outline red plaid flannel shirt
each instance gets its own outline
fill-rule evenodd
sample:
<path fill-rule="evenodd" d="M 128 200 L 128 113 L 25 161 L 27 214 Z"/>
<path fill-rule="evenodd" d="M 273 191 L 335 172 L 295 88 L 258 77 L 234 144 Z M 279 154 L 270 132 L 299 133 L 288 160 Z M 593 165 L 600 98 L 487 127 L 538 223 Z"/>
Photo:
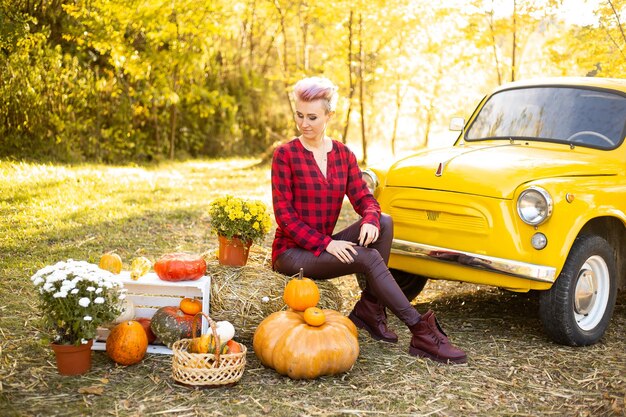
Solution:
<path fill-rule="evenodd" d="M 364 181 L 354 153 L 345 145 L 333 140 L 333 150 L 327 154 L 327 175 L 325 179 L 315 161 L 312 151 L 306 150 L 298 138 L 277 147 L 273 155 L 271 181 L 274 214 L 277 222 L 277 228 L 272 247 L 272 261 L 289 248 L 300 247 L 308 250 L 319 256 L 331 241 L 331 237 L 340 213 L 344 196 L 348 197 L 355 210 L 362 218 L 362 223 L 370 223 L 380 228 L 379 222 L 381 209 L 378 203 L 369 191 Z"/>

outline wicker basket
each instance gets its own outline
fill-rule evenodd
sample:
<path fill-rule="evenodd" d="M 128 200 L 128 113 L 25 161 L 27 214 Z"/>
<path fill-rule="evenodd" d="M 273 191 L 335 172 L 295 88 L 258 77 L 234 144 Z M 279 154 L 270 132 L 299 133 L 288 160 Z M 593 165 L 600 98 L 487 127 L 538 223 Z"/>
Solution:
<path fill-rule="evenodd" d="M 241 343 L 242 352 L 229 354 L 193 353 L 187 352 L 192 339 L 182 339 L 173 343 L 172 378 L 179 383 L 190 386 L 203 388 L 218 387 L 228 385 L 233 385 L 239 381 L 243 374 L 246 362 L 247 347 Z M 204 316 L 208 320 L 213 336 L 217 341 L 216 345 L 221 346 L 215 323 L 210 317 L 203 312 L 199 312 L 194 318 L 193 324 L 192 337 L 196 336 L 196 322 Z"/>

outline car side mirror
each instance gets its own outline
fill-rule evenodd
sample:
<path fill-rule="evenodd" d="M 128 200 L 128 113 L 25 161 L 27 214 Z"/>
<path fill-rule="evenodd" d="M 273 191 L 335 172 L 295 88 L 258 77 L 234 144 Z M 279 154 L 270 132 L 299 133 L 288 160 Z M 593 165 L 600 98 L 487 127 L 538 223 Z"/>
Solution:
<path fill-rule="evenodd" d="M 450 120 L 449 129 L 451 131 L 462 131 L 465 126 L 465 122 L 464 118 L 460 117 L 454 117 Z"/>

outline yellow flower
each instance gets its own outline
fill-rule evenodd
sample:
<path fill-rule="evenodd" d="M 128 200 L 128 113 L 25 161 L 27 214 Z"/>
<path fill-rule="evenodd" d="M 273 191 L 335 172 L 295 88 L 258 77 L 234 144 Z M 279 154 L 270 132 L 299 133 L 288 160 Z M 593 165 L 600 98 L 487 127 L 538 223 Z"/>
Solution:
<path fill-rule="evenodd" d="M 272 226 L 271 219 L 267 206 L 261 200 L 247 200 L 229 195 L 217 198 L 210 204 L 209 213 L 211 220 L 212 232 L 219 235 L 223 235 L 230 238 L 236 236 L 244 240 L 260 242 L 266 233 L 268 233 Z"/>

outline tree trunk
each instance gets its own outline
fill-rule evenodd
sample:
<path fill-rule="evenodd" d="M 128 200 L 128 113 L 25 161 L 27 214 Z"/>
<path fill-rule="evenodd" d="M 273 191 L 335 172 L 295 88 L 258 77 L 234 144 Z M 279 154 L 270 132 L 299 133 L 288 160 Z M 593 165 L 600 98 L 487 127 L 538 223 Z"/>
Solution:
<path fill-rule="evenodd" d="M 489 14 L 489 22 L 488 20 L 491 35 L 492 45 L 495 62 L 495 64 L 498 80 L 498 85 L 502 85 L 502 78 L 500 65 L 498 55 L 497 48 L 497 44 L 495 34 L 495 29 L 493 17 L 494 17 L 493 2 L 492 3 L 492 8 Z"/>
<path fill-rule="evenodd" d="M 438 96 L 444 71 L 443 66 L 441 59 L 438 61 L 437 75 L 434 81 L 427 109 L 427 114 L 425 130 L 424 135 L 424 146 L 428 146 L 429 138 L 430 131 L 435 117 L 435 101 Z"/>
<path fill-rule="evenodd" d="M 359 14 L 359 95 L 361 119 L 361 124 L 362 146 L 363 153 L 362 162 L 365 163 L 367 162 L 367 141 L 365 119 L 364 88 L 364 73 L 365 69 L 364 56 L 363 44 L 362 27 L 362 16 L 363 15 Z"/>
<path fill-rule="evenodd" d="M 170 160 L 173 160 L 175 156 L 176 128 L 177 120 L 177 105 L 173 103 L 170 107 L 170 131 L 169 156 Z"/>
<path fill-rule="evenodd" d="M 392 134 L 391 139 L 391 151 L 394 158 L 396 152 L 395 147 L 397 136 L 397 132 L 399 120 L 401 112 L 401 108 L 406 90 L 403 92 L 401 92 L 400 81 L 400 76 L 401 75 L 397 74 L 396 87 L 396 112 L 394 117 Z"/>
<path fill-rule="evenodd" d="M 347 143 L 347 137 L 349 129 L 351 112 L 352 110 L 353 97 L 355 88 L 353 74 L 352 61 L 353 63 L 353 54 L 352 50 L 353 44 L 353 10 L 350 10 L 348 25 L 348 69 L 349 91 L 347 99 L 348 101 L 348 106 L 344 128 L 342 137 L 342 141 L 344 144 Z"/>
<path fill-rule="evenodd" d="M 279 19 L 281 31 L 283 39 L 282 52 L 282 58 L 283 82 L 285 91 L 285 97 L 292 115 L 294 112 L 294 110 L 292 102 L 290 97 L 289 90 L 290 86 L 288 82 L 289 67 L 288 64 L 288 50 L 287 35 L 285 23 L 285 16 L 283 11 L 278 0 L 274 0 L 273 3 L 279 15 Z M 280 49 L 278 49 L 280 60 Z"/>
<path fill-rule="evenodd" d="M 513 0 L 513 10 L 512 19 L 513 27 L 512 46 L 511 69 L 511 81 L 515 81 L 516 77 L 516 46 L 517 24 L 517 0 Z"/>

